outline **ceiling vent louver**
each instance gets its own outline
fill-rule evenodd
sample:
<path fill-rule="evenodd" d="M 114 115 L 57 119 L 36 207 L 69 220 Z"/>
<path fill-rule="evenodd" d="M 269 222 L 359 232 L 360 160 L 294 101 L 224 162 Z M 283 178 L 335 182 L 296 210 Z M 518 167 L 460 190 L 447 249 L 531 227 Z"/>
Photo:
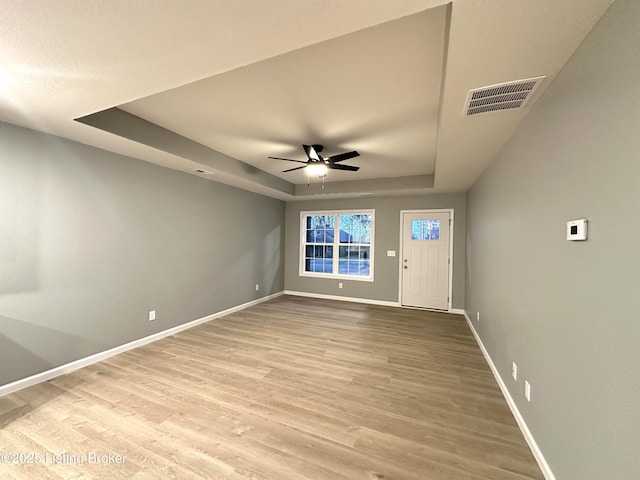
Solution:
<path fill-rule="evenodd" d="M 540 85 L 546 76 L 540 76 L 531 78 L 469 90 L 465 104 L 464 113 L 465 116 L 470 116 L 481 113 L 503 110 L 516 109 L 524 107 Z"/>

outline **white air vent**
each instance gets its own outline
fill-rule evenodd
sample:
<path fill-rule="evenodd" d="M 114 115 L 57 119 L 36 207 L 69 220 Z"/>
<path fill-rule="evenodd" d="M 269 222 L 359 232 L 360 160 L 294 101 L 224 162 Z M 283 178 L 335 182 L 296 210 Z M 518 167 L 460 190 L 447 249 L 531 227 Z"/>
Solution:
<path fill-rule="evenodd" d="M 531 98 L 546 76 L 540 76 L 527 79 L 499 84 L 470 90 L 465 103 L 464 114 L 470 116 L 481 113 L 503 110 L 523 108 L 530 98 Z"/>

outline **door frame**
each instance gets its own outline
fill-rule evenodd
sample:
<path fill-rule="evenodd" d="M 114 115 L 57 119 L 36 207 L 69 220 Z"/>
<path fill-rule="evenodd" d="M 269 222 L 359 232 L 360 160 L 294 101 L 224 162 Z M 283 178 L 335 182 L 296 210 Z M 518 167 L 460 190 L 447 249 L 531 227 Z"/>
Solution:
<path fill-rule="evenodd" d="M 442 312 L 443 310 L 406 306 L 402 304 L 403 274 L 403 261 L 402 263 L 403 253 L 404 214 L 441 213 L 449 213 L 450 220 L 449 233 L 449 254 L 450 262 L 448 266 L 448 299 L 446 312 L 452 313 L 452 307 L 453 267 L 454 263 L 453 248 L 454 216 L 454 208 L 446 209 L 420 209 L 400 210 L 400 230 L 399 235 L 400 239 L 399 248 L 398 271 L 399 279 L 398 304 L 403 308 L 414 308 L 418 309 L 438 311 Z"/>

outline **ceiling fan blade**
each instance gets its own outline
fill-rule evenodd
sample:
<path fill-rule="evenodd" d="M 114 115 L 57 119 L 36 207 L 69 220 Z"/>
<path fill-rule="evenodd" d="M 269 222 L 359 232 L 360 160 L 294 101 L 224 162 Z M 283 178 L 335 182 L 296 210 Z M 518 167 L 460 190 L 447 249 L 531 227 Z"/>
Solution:
<path fill-rule="evenodd" d="M 360 155 L 357 151 L 352 151 L 350 152 L 346 152 L 332 156 L 326 158 L 325 161 L 327 161 L 330 163 L 335 163 L 357 157 Z"/>
<path fill-rule="evenodd" d="M 343 165 L 341 165 L 332 163 L 328 165 L 329 170 L 330 169 L 342 170 L 349 171 L 357 171 L 361 168 L 357 166 Z"/>
<path fill-rule="evenodd" d="M 302 165 L 304 166 L 296 167 L 283 171 L 282 173 L 290 172 L 293 171 L 305 168 L 308 166 L 306 165 Z"/>
<path fill-rule="evenodd" d="M 304 163 L 306 164 L 308 162 L 296 160 L 284 158 L 278 157 L 271 157 L 270 155 L 269 159 L 275 159 L 289 161 L 293 162 Z"/>
<path fill-rule="evenodd" d="M 302 146 L 308 158 L 314 161 L 323 161 L 323 160 L 315 149 L 314 146 L 310 145 L 305 145 L 303 144 Z"/>

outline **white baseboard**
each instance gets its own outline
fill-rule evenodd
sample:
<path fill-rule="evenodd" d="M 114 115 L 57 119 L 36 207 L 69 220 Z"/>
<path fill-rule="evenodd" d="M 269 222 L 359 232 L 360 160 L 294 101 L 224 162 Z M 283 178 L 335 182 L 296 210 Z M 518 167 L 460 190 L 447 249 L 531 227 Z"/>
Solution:
<path fill-rule="evenodd" d="M 89 356 L 54 368 L 23 379 L 18 380 L 0 387 L 0 397 L 71 372 L 106 359 L 129 350 L 139 347 L 194 327 L 212 320 L 247 308 L 283 295 L 284 292 L 279 292 L 215 313 L 189 322 L 113 348 Z"/>
<path fill-rule="evenodd" d="M 304 292 L 285 290 L 284 294 L 288 295 L 299 296 L 323 299 L 343 301 L 376 305 L 398 307 L 400 306 L 399 302 L 383 301 L 370 299 L 366 299 L 354 297 L 349 297 L 314 293 Z"/>
<path fill-rule="evenodd" d="M 471 320 L 465 310 L 463 314 L 488 364 L 522 433 L 534 456 L 546 480 L 557 480 L 527 425 L 510 393 L 507 388 L 494 363 L 477 332 Z"/>
<path fill-rule="evenodd" d="M 285 290 L 284 294 L 288 295 L 299 296 L 314 298 L 334 300 L 368 304 L 394 307 L 413 308 L 419 310 L 430 310 L 417 307 L 403 307 L 400 302 L 384 301 L 354 297 L 349 297 L 333 295 L 305 292 Z M 453 308 L 449 311 L 432 310 L 442 313 L 447 313 L 464 315 L 465 311 L 462 309 L 457 309 Z"/>

